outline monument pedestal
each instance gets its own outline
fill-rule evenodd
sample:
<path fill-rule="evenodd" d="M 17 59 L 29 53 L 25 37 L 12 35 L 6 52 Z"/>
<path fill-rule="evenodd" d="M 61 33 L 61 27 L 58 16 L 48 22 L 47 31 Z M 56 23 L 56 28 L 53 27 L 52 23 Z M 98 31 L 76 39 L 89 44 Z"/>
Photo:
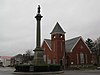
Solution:
<path fill-rule="evenodd" d="M 43 56 L 44 56 L 44 50 L 41 48 L 35 48 L 34 53 L 35 51 L 33 63 L 34 65 L 38 65 L 45 64 Z"/>

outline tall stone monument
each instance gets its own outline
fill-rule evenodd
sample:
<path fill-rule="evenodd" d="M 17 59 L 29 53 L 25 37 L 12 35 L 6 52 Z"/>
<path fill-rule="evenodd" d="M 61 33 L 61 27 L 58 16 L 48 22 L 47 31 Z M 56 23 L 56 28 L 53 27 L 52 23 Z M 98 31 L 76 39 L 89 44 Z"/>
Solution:
<path fill-rule="evenodd" d="M 40 11 L 40 5 L 38 5 L 38 9 L 37 14 L 35 17 L 37 22 L 37 26 L 36 37 L 36 47 L 34 51 L 35 52 L 34 57 L 33 64 L 35 65 L 39 65 L 44 64 L 44 60 L 43 55 L 44 51 L 41 47 L 41 18 L 44 16 L 41 16 Z"/>

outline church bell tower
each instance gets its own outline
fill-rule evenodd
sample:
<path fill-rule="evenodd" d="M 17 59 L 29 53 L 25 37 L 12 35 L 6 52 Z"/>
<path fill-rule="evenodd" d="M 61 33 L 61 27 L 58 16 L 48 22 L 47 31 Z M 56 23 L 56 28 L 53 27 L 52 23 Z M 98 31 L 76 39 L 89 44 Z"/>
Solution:
<path fill-rule="evenodd" d="M 65 33 L 61 27 L 58 22 L 57 22 L 53 30 L 50 34 L 51 34 L 51 47 L 53 51 L 53 60 L 55 60 L 55 63 L 58 64 L 63 63 L 65 58 L 65 54 L 64 56 L 65 52 Z M 62 62 L 61 63 L 61 61 L 62 61 Z"/>

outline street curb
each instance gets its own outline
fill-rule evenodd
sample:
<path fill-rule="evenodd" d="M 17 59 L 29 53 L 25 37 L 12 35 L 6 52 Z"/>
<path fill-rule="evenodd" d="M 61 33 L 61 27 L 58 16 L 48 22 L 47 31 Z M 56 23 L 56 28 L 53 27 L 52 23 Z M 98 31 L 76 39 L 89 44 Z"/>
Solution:
<path fill-rule="evenodd" d="M 13 74 L 25 74 L 23 75 L 31 74 L 29 75 L 34 74 L 32 75 L 37 74 L 42 74 L 40 75 L 49 74 L 57 74 L 64 73 L 64 71 L 57 71 L 53 72 L 13 72 Z"/>

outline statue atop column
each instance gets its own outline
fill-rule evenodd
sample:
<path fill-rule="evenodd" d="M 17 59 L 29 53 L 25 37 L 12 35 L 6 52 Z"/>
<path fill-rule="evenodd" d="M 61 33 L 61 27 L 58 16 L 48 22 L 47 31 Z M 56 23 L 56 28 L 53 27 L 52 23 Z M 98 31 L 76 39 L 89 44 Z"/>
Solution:
<path fill-rule="evenodd" d="M 40 9 L 41 9 L 39 4 L 38 7 L 38 12 L 40 15 Z"/>
<path fill-rule="evenodd" d="M 35 54 L 34 52 L 34 57 L 33 64 L 35 65 L 44 64 L 45 63 L 44 60 L 43 56 L 44 52 L 44 51 L 41 47 L 41 18 L 44 16 L 41 16 L 40 11 L 40 5 L 38 5 L 37 15 L 35 17 L 37 22 L 36 35 L 36 48 L 34 50 Z"/>

